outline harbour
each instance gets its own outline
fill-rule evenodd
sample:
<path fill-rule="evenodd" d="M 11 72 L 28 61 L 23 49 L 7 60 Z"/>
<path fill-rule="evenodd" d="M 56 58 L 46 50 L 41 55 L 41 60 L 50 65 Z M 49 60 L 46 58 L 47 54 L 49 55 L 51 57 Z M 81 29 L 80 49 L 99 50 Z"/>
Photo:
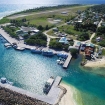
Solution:
<path fill-rule="evenodd" d="M 2 28 L 0 28 L 0 32 L 1 36 L 7 40 L 9 42 L 4 45 L 7 46 L 11 46 L 9 45 L 13 46 L 16 50 L 18 50 L 22 51 L 26 49 L 31 50 L 31 52 L 41 54 L 42 52 L 42 55 L 48 56 L 52 56 L 56 54 L 57 56 L 58 53 L 62 53 L 60 54 L 65 53 L 67 56 L 68 54 L 68 56 L 65 61 L 63 67 L 63 68 L 67 69 L 68 66 L 72 58 L 72 56 L 68 51 L 68 53 L 64 51 L 56 51 L 52 49 L 48 50 L 50 49 L 47 47 L 40 47 L 32 46 L 24 44 L 24 42 L 23 41 L 19 41 L 14 38 L 10 37 L 10 35 L 5 32 Z"/>

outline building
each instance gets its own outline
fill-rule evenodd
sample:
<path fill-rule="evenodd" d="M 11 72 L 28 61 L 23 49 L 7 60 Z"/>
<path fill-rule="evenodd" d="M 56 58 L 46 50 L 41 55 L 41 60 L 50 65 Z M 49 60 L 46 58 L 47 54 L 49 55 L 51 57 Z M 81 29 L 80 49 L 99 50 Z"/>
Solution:
<path fill-rule="evenodd" d="M 75 46 L 79 51 L 81 44 L 81 42 L 77 42 L 75 45 Z"/>
<path fill-rule="evenodd" d="M 68 42 L 66 37 L 62 37 L 59 41 L 60 43 L 65 44 L 69 44 L 69 42 Z"/>
<path fill-rule="evenodd" d="M 39 30 L 33 27 L 26 27 L 22 26 L 19 31 L 18 29 L 16 32 L 16 34 L 23 36 L 27 34 L 29 33 L 27 32 L 34 33 L 35 34 L 39 32 Z"/>
<path fill-rule="evenodd" d="M 94 45 L 92 44 L 87 44 L 84 51 L 85 53 L 85 57 L 86 59 L 91 60 L 91 57 L 93 56 L 91 56 L 94 52 Z"/>

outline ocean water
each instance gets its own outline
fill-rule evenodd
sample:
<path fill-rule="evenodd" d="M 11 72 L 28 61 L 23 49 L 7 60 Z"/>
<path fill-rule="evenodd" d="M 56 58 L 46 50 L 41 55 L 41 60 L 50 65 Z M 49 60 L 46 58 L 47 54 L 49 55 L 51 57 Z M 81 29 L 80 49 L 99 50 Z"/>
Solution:
<path fill-rule="evenodd" d="M 42 91 L 44 84 L 49 77 L 52 76 L 56 77 L 58 75 L 63 77 L 63 81 L 68 84 L 70 84 L 76 88 L 79 92 L 82 100 L 83 105 L 105 105 L 105 68 L 98 68 L 94 69 L 88 68 L 83 68 L 79 66 L 79 64 L 81 60 L 81 56 L 76 60 L 72 60 L 67 70 L 65 70 L 60 66 L 56 64 L 57 57 L 50 58 L 39 55 L 32 54 L 30 51 L 26 50 L 24 52 L 16 51 L 13 49 L 7 49 L 5 48 L 3 42 L 2 44 L 2 40 L 0 40 L 0 77 L 5 77 L 9 79 L 10 81 L 14 82 L 15 87 L 16 86 L 35 93 L 39 94 L 43 94 L 43 91 Z M 0 17 L 2 17 L 9 14 L 14 12 L 36 7 L 53 5 L 64 4 L 80 3 L 85 4 L 101 4 L 105 3 L 105 1 L 103 0 L 87 0 L 89 1 L 81 0 L 52 0 L 54 1 L 48 0 L 42 0 L 40 4 L 37 0 L 24 0 L 20 1 L 20 0 L 9 1 L 9 3 L 8 4 L 8 0 L 0 0 Z"/>

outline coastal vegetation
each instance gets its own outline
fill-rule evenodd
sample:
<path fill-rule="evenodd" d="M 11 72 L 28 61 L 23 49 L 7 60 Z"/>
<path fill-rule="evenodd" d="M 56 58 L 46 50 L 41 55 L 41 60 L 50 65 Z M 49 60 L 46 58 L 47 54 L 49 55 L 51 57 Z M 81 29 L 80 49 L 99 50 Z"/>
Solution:
<path fill-rule="evenodd" d="M 5 17 L 1 19 L 0 20 L 0 24 L 9 23 L 10 21 L 11 20 Z"/>
<path fill-rule="evenodd" d="M 47 37 L 41 32 L 38 33 L 32 36 L 27 35 L 23 36 L 27 39 L 25 39 L 26 44 L 31 45 L 45 46 L 46 46 L 47 42 Z"/>
<path fill-rule="evenodd" d="M 5 26 L 7 27 L 3 26 L 1 27 L 12 37 L 18 39 L 18 35 L 16 34 L 16 30 L 18 30 L 18 28 L 17 27 Z"/>

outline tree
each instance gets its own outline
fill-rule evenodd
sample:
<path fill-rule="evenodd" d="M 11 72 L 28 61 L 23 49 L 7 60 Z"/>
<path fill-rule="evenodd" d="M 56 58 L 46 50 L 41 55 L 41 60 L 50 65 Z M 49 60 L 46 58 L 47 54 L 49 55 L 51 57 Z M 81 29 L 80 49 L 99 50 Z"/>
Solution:
<path fill-rule="evenodd" d="M 71 49 L 70 50 L 72 57 L 77 57 L 78 51 L 79 50 L 73 48 Z"/>
<path fill-rule="evenodd" d="M 42 31 L 44 29 L 42 25 L 39 25 L 37 28 Z"/>

